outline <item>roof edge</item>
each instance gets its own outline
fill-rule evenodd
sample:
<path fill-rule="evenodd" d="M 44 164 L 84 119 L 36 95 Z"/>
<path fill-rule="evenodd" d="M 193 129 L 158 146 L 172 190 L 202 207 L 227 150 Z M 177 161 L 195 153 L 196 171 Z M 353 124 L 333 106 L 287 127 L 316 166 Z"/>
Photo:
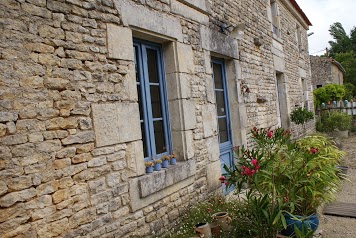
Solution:
<path fill-rule="evenodd" d="M 300 7 L 296 1 L 297 0 L 289 0 L 290 2 L 297 11 L 302 17 L 304 21 L 309 25 L 307 26 L 312 26 L 312 24 L 306 15 Z"/>

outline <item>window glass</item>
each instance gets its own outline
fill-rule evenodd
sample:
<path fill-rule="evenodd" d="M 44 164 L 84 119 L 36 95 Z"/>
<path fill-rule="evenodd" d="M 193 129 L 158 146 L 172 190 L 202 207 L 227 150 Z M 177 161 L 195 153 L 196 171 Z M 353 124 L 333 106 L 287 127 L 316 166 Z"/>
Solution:
<path fill-rule="evenodd" d="M 223 89 L 222 76 L 222 72 L 221 72 L 222 70 L 220 65 L 218 64 L 213 64 L 213 71 L 214 75 L 213 75 L 214 77 L 215 89 Z"/>
<path fill-rule="evenodd" d="M 217 114 L 218 116 L 222 116 L 226 115 L 225 104 L 224 95 L 224 91 L 219 91 L 217 90 L 215 91 L 216 95 L 216 100 L 217 106 L 216 104 L 217 110 Z"/>
<path fill-rule="evenodd" d="M 134 45 L 136 80 L 141 126 L 141 130 L 143 145 L 145 159 L 148 160 L 160 154 L 166 154 L 169 152 L 170 144 L 170 136 L 168 128 L 167 100 L 164 91 L 164 83 L 163 66 L 161 60 L 161 54 L 162 54 L 160 46 L 152 43 L 138 41 L 134 40 Z"/>
<path fill-rule="evenodd" d="M 147 49 L 147 58 L 148 72 L 149 82 L 155 83 L 159 83 L 158 71 L 157 66 L 157 51 L 151 49 Z"/>
<path fill-rule="evenodd" d="M 164 135 L 163 123 L 162 120 L 158 120 L 160 121 L 154 121 L 154 135 L 155 139 L 156 149 L 157 154 L 160 154 L 166 151 Z"/>
<path fill-rule="evenodd" d="M 229 140 L 228 135 L 226 119 L 228 118 L 224 117 L 222 118 L 218 118 L 219 134 L 219 143 L 223 143 L 228 141 Z"/>
<path fill-rule="evenodd" d="M 158 86 L 150 86 L 151 101 L 152 109 L 153 118 L 162 118 L 161 97 L 160 99 L 160 87 Z"/>

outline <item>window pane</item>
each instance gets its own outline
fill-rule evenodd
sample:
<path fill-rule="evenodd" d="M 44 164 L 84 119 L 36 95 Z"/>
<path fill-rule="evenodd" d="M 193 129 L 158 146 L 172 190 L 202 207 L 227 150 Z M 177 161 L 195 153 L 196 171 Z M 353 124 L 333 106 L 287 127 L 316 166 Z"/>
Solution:
<path fill-rule="evenodd" d="M 222 73 L 221 66 L 222 65 L 216 64 L 213 63 L 213 70 L 214 78 L 215 88 L 218 89 L 223 89 L 222 77 Z"/>
<path fill-rule="evenodd" d="M 219 143 L 227 142 L 228 140 L 228 135 L 226 119 L 225 117 L 223 118 L 218 118 L 219 130 Z"/>
<path fill-rule="evenodd" d="M 143 120 L 143 113 L 142 102 L 143 104 L 142 99 L 141 92 L 141 88 L 140 84 L 137 84 L 138 101 L 139 107 L 140 116 L 140 120 Z"/>
<path fill-rule="evenodd" d="M 163 121 L 161 120 L 157 121 L 154 121 L 154 133 L 156 148 L 156 154 L 158 154 L 162 153 L 166 151 L 165 139 L 164 134 Z"/>
<path fill-rule="evenodd" d="M 152 107 L 152 113 L 153 118 L 162 118 L 162 112 L 160 96 L 160 90 L 159 86 L 150 86 L 151 101 Z"/>
<path fill-rule="evenodd" d="M 217 110 L 217 114 L 218 116 L 222 116 L 226 115 L 225 106 L 224 96 L 224 92 L 222 91 L 215 91 L 216 93 L 216 98 L 217 106 L 216 104 Z"/>
<path fill-rule="evenodd" d="M 141 122 L 141 131 L 143 146 L 144 156 L 145 158 L 148 157 L 147 147 L 146 142 L 147 142 L 145 136 L 144 126 L 144 122 Z"/>
<path fill-rule="evenodd" d="M 134 56 L 135 68 L 136 78 L 136 82 L 139 82 L 140 79 L 139 78 L 138 58 L 138 50 L 136 45 L 134 48 Z"/>
<path fill-rule="evenodd" d="M 151 49 L 147 49 L 147 61 L 149 82 L 154 83 L 159 83 L 159 80 L 157 66 L 157 51 Z"/>

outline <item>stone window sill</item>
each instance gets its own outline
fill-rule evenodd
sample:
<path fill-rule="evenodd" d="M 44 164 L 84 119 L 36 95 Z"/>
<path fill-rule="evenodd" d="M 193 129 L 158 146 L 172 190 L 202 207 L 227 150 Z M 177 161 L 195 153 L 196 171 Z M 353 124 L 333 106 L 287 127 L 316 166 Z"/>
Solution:
<path fill-rule="evenodd" d="M 165 168 L 160 171 L 156 171 L 152 173 L 142 176 L 138 178 L 138 182 L 140 197 L 143 198 L 148 196 L 165 188 L 177 183 L 194 175 L 195 173 L 195 161 L 191 160 L 190 161 L 180 162 L 173 166 L 169 166 L 168 168 Z"/>
<path fill-rule="evenodd" d="M 273 35 L 273 39 L 277 41 L 281 44 L 283 44 L 283 40 L 280 38 L 282 37 L 280 37 L 274 33 L 271 35 Z"/>
<path fill-rule="evenodd" d="M 134 178 L 129 179 L 129 191 L 131 199 L 130 204 L 131 209 L 133 212 L 138 210 L 148 205 L 158 201 L 163 198 L 172 194 L 189 185 L 194 183 L 196 170 L 196 165 L 195 160 L 190 160 L 182 162 L 177 162 L 177 164 L 166 169 Z"/>

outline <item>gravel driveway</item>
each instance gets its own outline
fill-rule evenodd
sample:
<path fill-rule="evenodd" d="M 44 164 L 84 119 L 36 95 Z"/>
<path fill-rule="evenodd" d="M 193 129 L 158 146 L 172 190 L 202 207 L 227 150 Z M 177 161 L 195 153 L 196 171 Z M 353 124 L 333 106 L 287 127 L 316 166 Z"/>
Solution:
<path fill-rule="evenodd" d="M 340 202 L 352 203 L 356 203 L 356 135 L 353 135 L 348 138 L 342 139 L 340 141 L 342 145 L 342 149 L 348 153 L 345 159 L 345 165 L 349 166 L 348 175 L 348 179 L 351 181 L 344 181 L 341 192 L 337 196 L 337 201 Z M 320 219 L 319 234 L 320 235 L 316 237 L 331 238 L 356 238 L 356 219 L 351 218 L 347 218 L 325 215 L 324 215 L 321 214 L 319 218 Z"/>

